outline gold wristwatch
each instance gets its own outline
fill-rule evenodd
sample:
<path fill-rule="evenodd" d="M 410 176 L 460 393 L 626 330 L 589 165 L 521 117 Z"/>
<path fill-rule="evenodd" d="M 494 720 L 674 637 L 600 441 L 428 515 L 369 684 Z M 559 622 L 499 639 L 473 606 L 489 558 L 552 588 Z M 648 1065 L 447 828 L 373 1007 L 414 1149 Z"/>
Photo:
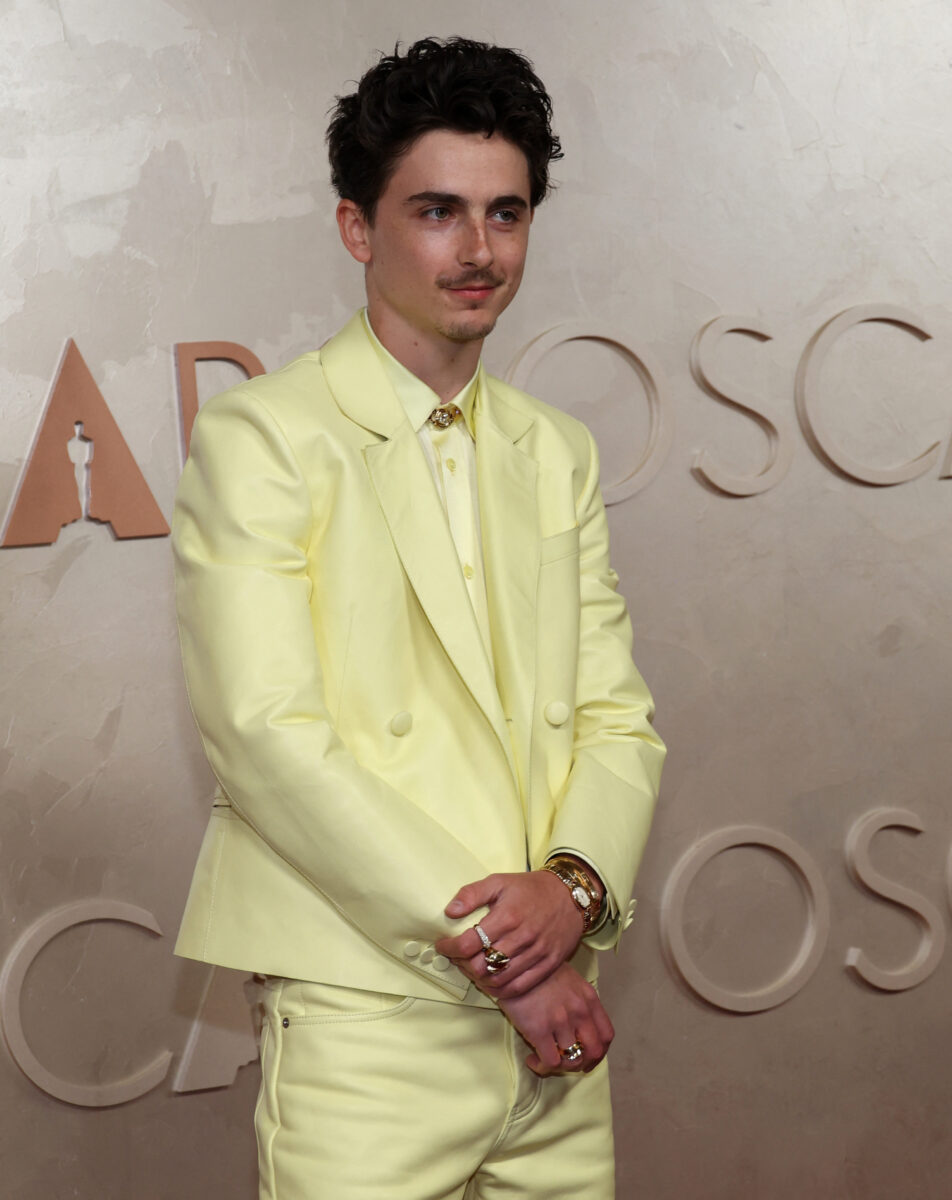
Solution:
<path fill-rule="evenodd" d="M 607 913 L 607 908 L 603 911 L 603 898 L 599 893 L 587 872 L 572 859 L 557 855 L 547 861 L 543 869 L 551 872 L 568 888 L 573 901 L 583 917 L 584 927 L 583 935 L 590 933 L 601 925 L 604 917 Z"/>

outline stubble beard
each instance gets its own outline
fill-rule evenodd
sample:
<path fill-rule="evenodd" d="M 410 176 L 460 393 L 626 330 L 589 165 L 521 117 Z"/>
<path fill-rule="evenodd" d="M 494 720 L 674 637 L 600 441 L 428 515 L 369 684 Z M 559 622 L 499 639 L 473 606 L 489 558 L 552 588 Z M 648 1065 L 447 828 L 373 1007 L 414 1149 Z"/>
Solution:
<path fill-rule="evenodd" d="M 438 326 L 438 332 L 449 340 L 460 343 L 484 340 L 494 329 L 496 324 L 496 318 L 486 318 L 482 324 L 476 325 L 461 322 L 445 323 Z"/>
<path fill-rule="evenodd" d="M 499 313 L 494 316 L 480 311 L 477 303 L 467 311 L 470 317 L 476 319 L 472 322 L 461 319 L 444 321 L 438 328 L 440 334 L 455 342 L 462 343 L 483 340 L 494 330 Z M 496 287 L 502 287 L 503 279 L 490 270 L 467 271 L 456 277 L 442 276 L 436 281 L 441 288 L 458 288 L 474 285 L 486 284 Z"/>

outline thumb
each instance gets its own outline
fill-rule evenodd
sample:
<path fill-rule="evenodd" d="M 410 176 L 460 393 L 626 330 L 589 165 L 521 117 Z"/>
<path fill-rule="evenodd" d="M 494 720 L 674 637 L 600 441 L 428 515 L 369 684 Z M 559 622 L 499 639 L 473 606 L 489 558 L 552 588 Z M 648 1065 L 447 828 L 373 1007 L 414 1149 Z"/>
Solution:
<path fill-rule="evenodd" d="M 460 889 L 445 908 L 446 915 L 452 917 L 463 917 L 478 908 L 490 904 L 495 895 L 491 876 L 466 885 Z"/>

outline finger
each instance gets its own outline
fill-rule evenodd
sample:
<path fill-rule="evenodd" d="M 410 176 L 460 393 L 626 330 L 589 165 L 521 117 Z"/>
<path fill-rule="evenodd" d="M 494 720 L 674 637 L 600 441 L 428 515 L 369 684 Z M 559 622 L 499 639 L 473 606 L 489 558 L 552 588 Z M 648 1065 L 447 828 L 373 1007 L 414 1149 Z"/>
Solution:
<path fill-rule="evenodd" d="M 437 952 L 453 959 L 463 958 L 470 959 L 481 953 L 483 948 L 481 940 L 475 929 L 471 928 L 458 935 L 443 938 L 436 942 L 434 947 Z M 487 937 L 491 935 L 487 931 Z"/>
<path fill-rule="evenodd" d="M 504 1000 L 515 999 L 526 994 L 550 976 L 559 963 L 551 964 L 548 958 L 534 964 L 523 955 L 512 961 L 511 965 L 495 977 L 497 982 L 493 990 L 497 997 Z"/>
<path fill-rule="evenodd" d="M 577 1040 L 583 1045 L 583 1054 L 581 1059 L 576 1065 L 579 1070 L 586 1072 L 591 1070 L 600 1063 L 607 1051 L 607 1046 L 593 1021 L 586 1020 L 579 1023 L 577 1030 Z"/>
<path fill-rule="evenodd" d="M 474 966 L 477 960 L 471 959 L 450 959 L 453 963 L 465 976 L 478 985 L 482 986 L 482 981 Z"/>
<path fill-rule="evenodd" d="M 525 1060 L 526 1066 L 534 1073 L 542 1077 L 550 1073 L 542 1068 L 541 1061 L 536 1053 L 532 1052 Z"/>
<path fill-rule="evenodd" d="M 539 1062 L 539 1067 L 536 1073 L 540 1075 L 548 1075 L 558 1073 L 562 1065 L 561 1054 L 555 1038 L 550 1034 L 539 1038 L 538 1043 L 533 1045 Z"/>
<path fill-rule="evenodd" d="M 472 968 L 479 978 L 483 989 L 492 992 L 494 996 L 499 996 L 515 981 L 519 980 L 531 961 L 525 962 L 511 959 L 507 964 L 494 970 L 490 970 L 489 960 L 483 955 L 479 955 L 470 960 Z M 524 994 L 530 987 L 522 987 L 518 993 L 513 992 L 513 996 Z M 506 952 L 497 943 L 494 948 Z"/>
<path fill-rule="evenodd" d="M 576 1072 L 581 1071 L 585 1062 L 584 1053 L 587 1049 L 584 1039 L 579 1033 L 576 1027 L 572 1024 L 560 1022 L 556 1029 L 556 1041 L 559 1054 L 559 1067 L 562 1072 Z M 571 1060 L 566 1058 L 565 1053 L 577 1042 L 581 1043 L 583 1050 L 583 1054 L 579 1059 Z"/>
<path fill-rule="evenodd" d="M 609 1047 L 614 1039 L 614 1029 L 611 1021 L 606 1011 L 599 1001 L 592 1014 L 592 1019 L 604 1046 L 604 1053 L 607 1053 Z"/>
<path fill-rule="evenodd" d="M 459 890 L 444 910 L 447 916 L 458 918 L 464 916 L 482 906 L 488 905 L 494 900 L 497 893 L 497 884 L 495 876 L 489 876 L 483 879 L 466 885 Z"/>

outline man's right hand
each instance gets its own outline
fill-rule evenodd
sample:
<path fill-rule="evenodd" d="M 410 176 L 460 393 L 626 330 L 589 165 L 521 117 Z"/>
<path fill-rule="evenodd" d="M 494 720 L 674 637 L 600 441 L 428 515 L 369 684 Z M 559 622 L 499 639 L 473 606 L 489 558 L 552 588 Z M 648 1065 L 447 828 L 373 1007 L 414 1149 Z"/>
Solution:
<path fill-rule="evenodd" d="M 534 1052 L 527 1057 L 526 1064 L 537 1075 L 544 1076 L 594 1068 L 606 1054 L 614 1036 L 613 1026 L 594 988 L 571 966 L 564 964 L 530 991 L 516 998 L 497 1001 L 499 1007 Z M 567 1062 L 560 1053 L 577 1042 L 583 1047 L 583 1054 L 577 1061 Z"/>

